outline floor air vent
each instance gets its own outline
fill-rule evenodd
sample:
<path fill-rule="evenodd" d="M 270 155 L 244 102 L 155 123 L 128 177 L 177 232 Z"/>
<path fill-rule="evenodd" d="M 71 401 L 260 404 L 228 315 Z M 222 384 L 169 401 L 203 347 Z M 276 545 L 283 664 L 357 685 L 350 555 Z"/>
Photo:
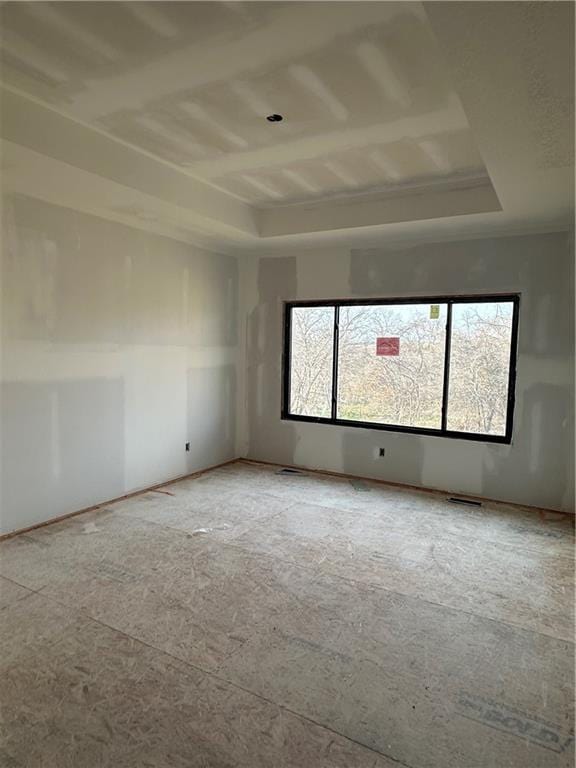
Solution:
<path fill-rule="evenodd" d="M 304 474 L 299 470 L 287 468 L 282 468 L 276 472 L 276 474 L 285 475 L 290 475 L 297 474 L 299 475 Z"/>
<path fill-rule="evenodd" d="M 478 507 L 482 506 L 482 502 L 456 497 L 449 497 L 448 500 L 453 503 L 458 504 Z"/>

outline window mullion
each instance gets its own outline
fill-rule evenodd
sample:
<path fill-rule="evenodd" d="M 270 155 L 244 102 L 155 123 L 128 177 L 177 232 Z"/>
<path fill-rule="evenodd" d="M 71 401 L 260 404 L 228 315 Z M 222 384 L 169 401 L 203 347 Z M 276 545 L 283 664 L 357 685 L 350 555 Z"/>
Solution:
<path fill-rule="evenodd" d="M 519 300 L 517 296 L 513 301 L 512 327 L 511 332 L 508 379 L 507 386 L 508 386 L 506 416 L 506 437 L 510 442 L 512 437 L 513 418 L 515 398 L 515 391 L 516 369 L 518 349 Z"/>
<path fill-rule="evenodd" d="M 338 371 L 339 330 L 339 306 L 335 304 L 334 312 L 333 352 L 332 384 L 331 420 L 336 420 L 337 416 L 337 403 Z"/>
<path fill-rule="evenodd" d="M 447 315 L 444 359 L 442 403 L 441 420 L 441 430 L 446 432 L 447 426 L 447 419 L 448 397 L 449 387 L 450 365 L 451 340 L 452 330 L 452 301 L 447 302 Z"/>
<path fill-rule="evenodd" d="M 292 305 L 286 304 L 284 308 L 284 338 L 283 361 L 283 386 L 282 409 L 282 418 L 289 417 L 291 410 L 291 393 L 292 361 L 291 356 L 292 334 L 291 322 L 292 316 Z"/>

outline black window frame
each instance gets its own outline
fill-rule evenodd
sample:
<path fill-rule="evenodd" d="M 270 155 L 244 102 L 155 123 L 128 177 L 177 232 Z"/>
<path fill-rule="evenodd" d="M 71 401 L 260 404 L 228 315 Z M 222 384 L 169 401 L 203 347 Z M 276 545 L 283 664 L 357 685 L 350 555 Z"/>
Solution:
<path fill-rule="evenodd" d="M 296 301 L 284 302 L 282 373 L 282 396 L 281 419 L 286 420 L 420 435 L 469 440 L 490 443 L 510 444 L 512 440 L 514 417 L 520 300 L 520 293 L 492 294 L 380 298 Z M 406 305 L 407 304 L 447 304 L 446 337 L 445 342 L 441 421 L 440 429 L 376 423 L 337 418 L 339 319 L 340 308 L 354 306 Z M 492 435 L 446 429 L 450 370 L 450 357 L 452 308 L 454 304 L 504 302 L 512 302 L 513 310 L 510 349 L 506 426 L 505 435 Z M 331 418 L 290 414 L 291 342 L 291 317 L 293 308 L 312 308 L 317 307 L 334 307 L 332 379 Z"/>

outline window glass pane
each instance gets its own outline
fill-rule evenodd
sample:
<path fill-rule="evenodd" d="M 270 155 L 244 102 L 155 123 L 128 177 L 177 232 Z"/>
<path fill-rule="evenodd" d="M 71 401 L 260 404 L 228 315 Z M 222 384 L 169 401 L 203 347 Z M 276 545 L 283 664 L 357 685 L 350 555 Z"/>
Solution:
<path fill-rule="evenodd" d="M 447 308 L 444 303 L 341 307 L 340 318 L 338 390 L 338 418 L 395 425 L 440 429 L 441 421 L 443 378 Z"/>
<path fill-rule="evenodd" d="M 334 316 L 334 307 L 293 307 L 291 318 L 291 368 L 290 391 L 290 414 L 330 418 L 331 414 Z"/>
<path fill-rule="evenodd" d="M 509 367 L 513 312 L 513 302 L 479 302 L 462 304 L 454 303 L 452 311 L 452 330 L 447 421 L 447 428 L 451 430 L 496 435 L 505 435 L 507 406 Z"/>

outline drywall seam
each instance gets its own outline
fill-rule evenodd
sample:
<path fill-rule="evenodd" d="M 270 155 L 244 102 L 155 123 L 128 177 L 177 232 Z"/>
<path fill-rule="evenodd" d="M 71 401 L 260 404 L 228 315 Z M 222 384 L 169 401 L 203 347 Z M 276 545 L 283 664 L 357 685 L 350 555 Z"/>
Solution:
<path fill-rule="evenodd" d="M 236 457 L 236 382 L 244 375 L 238 355 L 238 258 L 199 251 L 173 239 L 150 235 L 128 226 L 27 197 L 10 195 L 3 199 L 2 341 L 2 438 L 0 444 L 3 478 L 1 499 L 2 533 L 22 528 L 170 478 Z"/>
<path fill-rule="evenodd" d="M 237 452 L 239 456 L 248 455 L 250 436 L 249 399 L 250 395 L 247 382 L 247 373 L 250 362 L 250 318 L 258 305 L 257 277 L 258 259 L 255 255 L 245 254 L 239 261 L 239 329 L 238 334 L 240 351 L 239 355 L 242 362 L 242 373 L 239 377 L 238 384 L 238 429 Z"/>
<path fill-rule="evenodd" d="M 225 192 L 183 173 L 176 168 L 130 147 L 119 144 L 113 138 L 86 128 L 61 114 L 10 90 L 0 91 L 3 106 L 0 127 L 3 138 L 47 156 L 153 196 L 165 201 L 190 210 L 213 226 L 223 226 L 241 234 L 250 234 L 255 232 L 252 210 L 249 206 Z"/>

